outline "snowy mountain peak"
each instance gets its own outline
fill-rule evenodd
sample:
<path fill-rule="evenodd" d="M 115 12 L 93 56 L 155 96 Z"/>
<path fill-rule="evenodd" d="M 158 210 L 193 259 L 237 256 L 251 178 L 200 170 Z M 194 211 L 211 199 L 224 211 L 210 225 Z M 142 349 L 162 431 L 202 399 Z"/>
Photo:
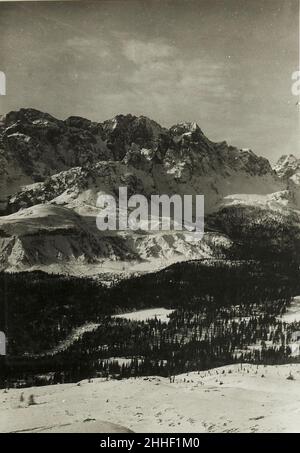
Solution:
<path fill-rule="evenodd" d="M 196 122 L 182 122 L 175 125 L 170 128 L 170 133 L 174 136 L 179 136 L 191 134 L 198 135 L 203 135 L 203 133 L 200 128 Z"/>
<path fill-rule="evenodd" d="M 269 163 L 266 159 L 256 156 L 253 152 L 240 150 L 224 142 L 214 143 L 206 137 L 196 122 L 182 122 L 173 126 L 168 130 L 146 116 L 119 115 L 102 123 L 94 122 L 79 116 L 71 116 L 65 120 L 59 120 L 49 114 L 33 109 L 22 109 L 6 114 L 4 123 L 0 128 L 0 204 L 6 205 L 10 197 L 32 183 L 46 183 L 54 175 L 78 167 L 85 169 L 91 168 L 100 163 L 112 180 L 113 185 L 114 170 L 129 173 L 128 169 L 124 164 L 131 167 L 130 171 L 133 177 L 143 171 L 142 179 L 147 186 L 143 192 L 150 193 L 155 189 L 164 193 L 178 191 L 177 184 L 185 185 L 179 188 L 189 193 L 206 193 L 206 206 L 213 207 L 224 194 L 240 191 L 238 181 L 246 180 L 247 192 L 257 185 L 251 178 L 265 176 L 273 189 L 279 190 Z M 67 183 L 62 182 L 59 187 L 73 191 L 73 179 L 69 177 Z M 40 189 L 47 194 L 47 200 L 50 195 L 47 184 Z M 18 196 L 23 201 L 15 205 L 21 206 L 28 193 Z M 35 190 L 30 203 L 40 197 Z M 201 185 L 202 178 L 206 178 L 205 187 Z M 263 186 L 267 187 L 266 181 L 262 182 Z M 104 163 L 113 163 L 113 167 Z"/>
<path fill-rule="evenodd" d="M 138 117 L 134 115 L 130 114 L 122 115 L 124 114 L 120 114 L 104 122 L 103 125 L 105 130 L 112 130 L 125 128 L 128 129 L 133 129 L 142 128 L 148 131 L 153 133 L 153 135 L 164 132 L 164 128 L 160 126 L 157 122 L 145 116 L 140 116 Z"/>
<path fill-rule="evenodd" d="M 285 155 L 281 156 L 277 162 L 274 167 L 274 169 L 278 175 L 279 176 L 283 178 L 289 178 L 293 176 L 294 174 L 300 170 L 300 159 L 296 158 L 293 154 L 288 154 L 290 155 Z"/>
<path fill-rule="evenodd" d="M 232 241 L 218 233 L 209 234 L 197 245 L 191 245 L 182 234 L 171 231 L 165 234 L 126 234 L 115 232 L 110 236 L 101 235 L 96 227 L 95 217 L 98 213 L 97 200 L 100 194 L 117 195 L 119 187 L 127 186 L 129 195 L 142 194 L 149 199 L 152 194 L 205 194 L 205 216 L 217 212 L 226 198 L 246 193 L 246 201 L 249 205 L 249 195 L 253 194 L 267 200 L 268 205 L 284 206 L 289 203 L 288 197 L 266 197 L 274 192 L 280 193 L 288 188 L 286 182 L 277 177 L 267 160 L 248 150 L 241 150 L 224 142 L 215 143 L 208 139 L 195 122 L 180 123 L 167 130 L 146 116 L 120 115 L 102 123 L 94 122 L 78 116 L 72 116 L 62 121 L 48 114 L 32 109 L 22 109 L 17 112 L 9 112 L 0 128 L 0 206 L 3 215 L 0 220 L 0 268 L 53 265 L 55 269 L 63 269 L 66 264 L 73 266 L 83 263 L 88 266 L 106 259 L 110 262 L 129 260 L 152 260 L 162 256 L 165 260 L 192 259 L 224 254 Z M 245 198 L 238 197 L 238 209 Z M 295 194 L 291 202 L 298 202 Z"/>
<path fill-rule="evenodd" d="M 23 108 L 17 111 L 12 111 L 3 116 L 3 122 L 5 126 L 11 125 L 17 122 L 32 123 L 36 121 L 40 121 L 56 123 L 63 123 L 51 115 L 47 113 L 31 108 Z"/>

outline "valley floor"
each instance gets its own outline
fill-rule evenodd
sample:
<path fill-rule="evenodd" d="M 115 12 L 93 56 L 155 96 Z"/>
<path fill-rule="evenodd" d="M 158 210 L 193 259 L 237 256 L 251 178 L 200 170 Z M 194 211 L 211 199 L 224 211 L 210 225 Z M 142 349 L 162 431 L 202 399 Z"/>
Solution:
<path fill-rule="evenodd" d="M 221 368 L 175 376 L 174 383 L 165 378 L 157 377 L 133 378 L 121 381 L 113 380 L 95 379 L 91 382 L 83 381 L 77 384 L 67 384 L 21 389 L 0 390 L 0 432 L 124 432 L 128 429 L 137 432 L 179 432 L 194 433 L 219 432 L 300 432 L 300 364 L 279 366 L 229 365 Z M 36 404 L 28 405 L 30 395 L 34 395 L 30 400 Z"/>

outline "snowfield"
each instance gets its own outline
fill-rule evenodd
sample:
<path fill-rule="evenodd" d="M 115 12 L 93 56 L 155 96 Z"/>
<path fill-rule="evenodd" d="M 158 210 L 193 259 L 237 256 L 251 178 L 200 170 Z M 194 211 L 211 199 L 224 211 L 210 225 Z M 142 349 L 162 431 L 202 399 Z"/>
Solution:
<path fill-rule="evenodd" d="M 300 320 L 300 296 L 297 296 L 293 298 L 293 299 L 285 314 L 281 317 L 282 321 L 289 323 L 295 322 L 299 322 Z"/>
<path fill-rule="evenodd" d="M 112 316 L 116 318 L 126 319 L 132 321 L 146 321 L 157 318 L 157 320 L 159 320 L 166 323 L 169 322 L 169 316 L 174 310 L 162 308 L 155 308 L 151 309 L 148 309 L 135 311 L 123 314 L 117 315 Z"/>
<path fill-rule="evenodd" d="M 169 379 L 158 377 L 133 378 L 121 381 L 113 380 L 95 379 L 91 382 L 83 381 L 77 384 L 69 384 L 21 389 L 0 390 L 0 432 L 104 432 L 110 432 L 131 430 L 135 432 L 184 432 L 189 433 L 234 432 L 300 432 L 300 364 L 276 366 L 267 366 L 241 365 L 237 364 L 215 369 L 176 376 L 174 383 L 170 383 Z M 35 405 L 28 405 L 30 395 L 34 396 Z"/>

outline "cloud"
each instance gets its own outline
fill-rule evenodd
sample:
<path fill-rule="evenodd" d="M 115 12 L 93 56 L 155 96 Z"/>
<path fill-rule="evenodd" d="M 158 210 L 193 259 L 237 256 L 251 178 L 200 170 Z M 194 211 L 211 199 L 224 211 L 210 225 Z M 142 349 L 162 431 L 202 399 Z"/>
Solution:
<path fill-rule="evenodd" d="M 133 62 L 138 65 L 145 63 L 150 61 L 151 62 L 168 58 L 176 56 L 176 48 L 170 45 L 159 40 L 149 42 L 145 42 L 134 39 L 131 39 L 123 44 L 123 53 L 127 59 Z"/>
<path fill-rule="evenodd" d="M 172 94 L 176 96 L 194 95 L 202 95 L 202 97 L 223 95 L 227 97 L 229 93 L 226 84 L 226 68 L 221 64 L 212 63 L 207 59 L 200 58 L 188 59 L 174 58 L 170 60 L 149 61 L 144 61 L 131 72 L 127 77 L 127 84 L 131 86 L 134 90 L 144 91 L 145 93 L 152 94 L 156 93 L 161 95 Z"/>
<path fill-rule="evenodd" d="M 124 91 L 131 92 L 130 98 L 144 96 L 148 99 L 160 99 L 166 104 L 174 104 L 175 97 L 183 103 L 193 103 L 195 98 L 205 101 L 210 98 L 220 98 L 227 101 L 233 95 L 228 86 L 228 67 L 223 61 L 216 61 L 215 56 L 205 53 L 200 49 L 198 53 L 184 53 L 172 43 L 159 39 L 148 41 L 136 39 L 127 39 L 124 35 L 122 41 L 123 55 L 126 61 L 131 63 L 123 75 L 122 79 Z"/>
<path fill-rule="evenodd" d="M 65 42 L 64 50 L 74 51 L 78 53 L 88 54 L 89 56 L 92 55 L 103 58 L 107 57 L 109 54 L 109 48 L 108 44 L 105 40 L 93 38 L 94 39 L 75 36 L 74 37 L 67 39 Z"/>

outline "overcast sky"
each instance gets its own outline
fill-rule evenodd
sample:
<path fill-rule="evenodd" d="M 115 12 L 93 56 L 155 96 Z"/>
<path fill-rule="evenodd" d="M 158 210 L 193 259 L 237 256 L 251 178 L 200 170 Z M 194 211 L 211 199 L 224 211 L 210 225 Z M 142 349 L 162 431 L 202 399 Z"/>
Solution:
<path fill-rule="evenodd" d="M 280 155 L 290 153 L 300 156 L 299 123 L 299 108 L 291 91 L 291 74 L 299 67 L 299 15 L 298 0 L 123 0 L 100 0 L 96 2 L 0 2 L 0 69 L 7 74 L 7 96 L 0 96 L 0 114 L 23 107 L 33 107 L 63 118 L 73 115 L 80 115 L 93 120 L 102 121 L 120 113 L 144 114 L 167 126 L 182 121 L 196 121 L 210 139 L 218 141 L 225 140 L 239 147 L 250 148 L 274 162 Z"/>

